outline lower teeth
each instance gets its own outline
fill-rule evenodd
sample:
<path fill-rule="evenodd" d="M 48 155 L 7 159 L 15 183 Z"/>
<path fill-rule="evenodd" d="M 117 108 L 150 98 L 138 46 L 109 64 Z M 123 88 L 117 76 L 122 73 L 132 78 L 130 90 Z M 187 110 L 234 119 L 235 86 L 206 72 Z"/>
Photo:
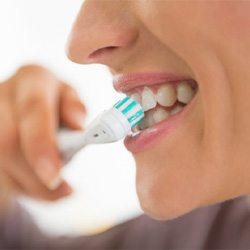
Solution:
<path fill-rule="evenodd" d="M 132 130 L 135 132 L 141 131 L 154 126 L 156 124 L 168 119 L 169 117 L 181 112 L 184 106 L 178 103 L 170 110 L 165 110 L 164 108 L 160 107 L 158 107 L 152 110 L 145 112 L 145 117 L 141 123 L 135 128 Z"/>

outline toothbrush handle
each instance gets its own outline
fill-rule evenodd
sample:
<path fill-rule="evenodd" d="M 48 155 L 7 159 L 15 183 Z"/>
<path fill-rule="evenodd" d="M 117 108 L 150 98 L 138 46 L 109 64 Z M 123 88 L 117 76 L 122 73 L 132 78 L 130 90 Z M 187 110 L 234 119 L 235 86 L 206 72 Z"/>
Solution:
<path fill-rule="evenodd" d="M 75 131 L 65 128 L 60 128 L 58 132 L 57 138 L 59 151 L 62 158 L 63 162 L 64 165 L 68 163 L 77 152 L 86 145 L 85 133 L 82 131 Z"/>
<path fill-rule="evenodd" d="M 98 116 L 96 118 L 84 131 L 73 131 L 66 128 L 59 129 L 58 134 L 58 144 L 59 150 L 65 164 L 82 148 L 88 144 L 98 144 L 109 143 L 117 141 L 123 138 L 131 131 L 131 127 L 126 117 L 119 111 L 115 107 L 105 111 Z"/>

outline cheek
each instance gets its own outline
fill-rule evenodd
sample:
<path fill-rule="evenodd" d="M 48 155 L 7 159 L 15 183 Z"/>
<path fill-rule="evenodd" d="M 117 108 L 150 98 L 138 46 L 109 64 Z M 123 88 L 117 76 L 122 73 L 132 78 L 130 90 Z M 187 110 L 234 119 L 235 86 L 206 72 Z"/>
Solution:
<path fill-rule="evenodd" d="M 134 155 L 136 161 L 137 169 L 136 181 L 137 183 L 137 191 L 141 205 L 144 211 L 152 216 L 157 218 L 170 219 L 185 213 L 197 207 L 203 203 L 203 199 L 206 180 L 205 171 L 200 164 L 201 142 L 203 132 L 202 119 L 202 115 L 200 105 L 196 105 L 196 108 L 191 116 L 171 134 L 149 150 Z M 196 121 L 193 124 L 194 117 Z"/>
<path fill-rule="evenodd" d="M 235 71 L 238 65 L 244 65 L 245 61 L 236 63 L 235 51 L 241 48 L 240 44 L 230 40 L 235 37 L 247 39 L 242 33 L 246 33 L 248 27 L 244 27 L 244 31 L 238 27 L 240 18 L 239 13 L 243 15 L 245 25 L 250 23 L 249 17 L 238 9 L 234 12 L 234 6 L 226 8 L 227 4 L 211 4 L 209 8 L 204 4 L 191 5 L 177 4 L 167 1 L 147 1 L 149 6 L 145 5 L 146 10 L 140 14 L 141 20 L 154 35 L 179 55 L 183 57 L 193 70 L 200 83 L 200 99 L 195 108 L 193 116 L 182 126 L 167 138 L 163 138 L 155 147 L 134 156 L 137 164 L 137 190 L 141 205 L 145 212 L 157 218 L 169 219 L 178 216 L 198 207 L 211 204 L 241 195 L 249 188 L 249 155 L 248 151 L 250 143 L 246 133 L 247 129 L 235 117 L 248 113 L 249 108 L 241 109 L 236 110 L 236 97 L 232 98 L 237 91 L 231 92 L 230 82 L 236 82 L 235 88 L 239 91 L 238 83 L 242 82 L 246 83 L 244 90 L 245 94 L 250 93 L 246 90 L 247 82 L 234 80 L 230 75 L 225 77 L 225 68 L 231 72 Z M 234 51 L 232 66 L 228 57 Z M 222 63 L 224 56 L 223 51 L 227 56 L 225 60 L 226 66 Z M 156 2 L 162 2 L 162 7 L 157 6 Z M 225 16 L 230 17 L 231 23 L 225 18 Z M 235 43 L 239 47 L 227 47 L 234 45 Z M 249 129 L 249 120 L 245 124 Z M 245 78 L 250 74 L 243 73 Z M 234 124 L 240 126 L 235 129 Z M 241 130 L 243 134 L 240 138 Z M 240 98 L 245 95 L 241 94 Z"/>
<path fill-rule="evenodd" d="M 227 131 L 224 126 L 218 128 L 217 123 L 212 125 L 208 128 L 204 124 L 204 115 L 199 93 L 198 94 L 198 100 L 192 112 L 182 124 L 165 138 L 163 137 L 161 141 L 146 151 L 138 153 L 134 155 L 136 162 L 137 169 L 136 174 L 136 183 L 138 195 L 142 209 L 149 215 L 158 219 L 171 219 L 179 216 L 199 207 L 211 204 L 241 195 L 242 191 L 246 190 L 245 183 L 249 183 L 245 179 L 249 178 L 249 168 L 241 167 L 247 164 L 241 156 L 245 154 L 248 159 L 248 155 L 241 146 L 240 153 L 236 151 L 224 136 Z M 214 136 L 214 131 L 220 131 L 221 136 Z"/>

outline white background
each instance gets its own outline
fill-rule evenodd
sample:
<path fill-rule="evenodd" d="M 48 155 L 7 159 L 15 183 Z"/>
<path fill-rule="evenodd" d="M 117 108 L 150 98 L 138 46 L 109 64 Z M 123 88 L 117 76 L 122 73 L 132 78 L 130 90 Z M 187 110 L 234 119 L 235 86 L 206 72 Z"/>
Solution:
<path fill-rule="evenodd" d="M 67 59 L 64 52 L 67 36 L 73 21 L 83 1 L 81 0 L 0 0 L 0 80 L 4 80 L 14 72 L 16 68 L 25 63 L 36 62 L 50 68 L 61 78 L 72 84 L 78 91 L 82 99 L 86 102 L 89 113 L 88 121 L 92 119 L 97 113 L 110 106 L 121 97 L 112 89 L 111 78 L 108 72 L 103 66 L 97 65 L 86 66 L 74 64 Z M 132 217 L 141 212 L 138 203 L 135 192 L 135 169 L 133 159 L 125 149 L 122 142 L 114 144 L 88 147 L 77 155 L 73 161 L 63 170 L 63 175 L 73 185 L 75 192 L 71 197 L 52 204 L 35 202 L 28 200 L 23 201 L 26 207 L 32 214 L 42 229 L 55 234 L 74 234 L 95 232 Z"/>

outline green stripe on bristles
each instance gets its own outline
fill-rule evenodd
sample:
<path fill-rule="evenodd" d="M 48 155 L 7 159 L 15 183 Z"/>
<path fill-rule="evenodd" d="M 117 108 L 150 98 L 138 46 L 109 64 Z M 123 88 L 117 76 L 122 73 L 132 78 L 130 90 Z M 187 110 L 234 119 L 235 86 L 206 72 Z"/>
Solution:
<path fill-rule="evenodd" d="M 117 102 L 114 106 L 114 108 L 118 109 L 127 119 L 131 127 L 132 128 L 139 124 L 142 120 L 144 117 L 144 113 L 143 109 L 138 109 L 140 110 L 135 111 L 134 115 L 131 115 L 134 112 L 131 112 L 138 104 L 139 107 L 139 103 L 130 97 L 128 96 L 123 99 Z M 130 117 L 127 117 L 127 116 L 130 112 Z M 124 106 L 123 110 L 119 109 Z M 127 101 L 129 103 L 126 105 Z M 137 121 L 135 120 L 140 119 Z M 130 101 L 131 99 L 131 103 Z"/>
<path fill-rule="evenodd" d="M 143 118 L 143 116 L 139 121 L 132 125 L 130 126 L 133 128 L 138 125 L 138 124 L 142 122 Z"/>
<path fill-rule="evenodd" d="M 114 107 L 118 109 L 119 108 L 131 98 L 128 96 L 127 97 L 117 102 L 114 106 Z"/>
<path fill-rule="evenodd" d="M 137 119 L 137 118 L 141 116 L 143 118 L 144 113 L 142 109 L 140 110 L 134 115 L 128 119 L 129 123 L 131 123 Z"/>
<path fill-rule="evenodd" d="M 122 112 L 125 116 L 129 111 L 133 110 L 131 109 L 133 108 L 138 104 L 134 101 L 130 103 L 126 108 L 122 110 Z"/>

